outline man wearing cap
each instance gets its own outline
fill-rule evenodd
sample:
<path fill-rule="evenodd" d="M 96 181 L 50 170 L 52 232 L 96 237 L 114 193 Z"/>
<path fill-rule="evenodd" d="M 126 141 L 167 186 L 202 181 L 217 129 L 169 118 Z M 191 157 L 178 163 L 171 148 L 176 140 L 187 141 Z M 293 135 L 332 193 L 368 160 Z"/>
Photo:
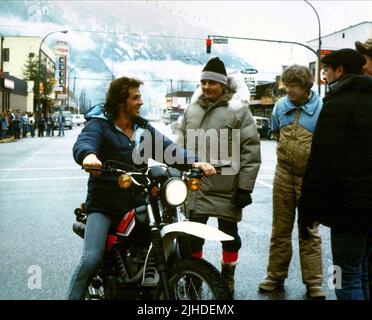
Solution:
<path fill-rule="evenodd" d="M 362 74 L 362 69 L 366 62 L 363 55 L 352 49 L 342 49 L 333 52 L 323 58 L 325 77 L 330 89 L 323 101 L 323 106 L 313 138 L 313 142 L 306 172 L 303 181 L 299 206 L 299 222 L 304 226 L 311 227 L 315 220 L 331 228 L 331 244 L 336 283 L 335 290 L 338 299 L 347 300 L 369 300 L 368 285 L 367 262 L 371 249 L 372 220 L 372 78 Z"/>
<path fill-rule="evenodd" d="M 251 196 L 261 161 L 260 150 L 260 142 L 256 126 L 248 105 L 249 91 L 243 79 L 239 79 L 238 75 L 227 75 L 224 63 L 216 57 L 209 60 L 201 74 L 201 84 L 192 97 L 191 103 L 186 110 L 179 129 L 177 142 L 195 152 L 197 146 L 198 153 L 203 155 L 212 163 L 228 161 L 228 153 L 234 152 L 236 146 L 237 153 L 231 156 L 236 158 L 237 165 L 235 169 L 207 179 L 202 178 L 201 189 L 196 192 L 191 192 L 187 202 L 187 210 L 191 221 L 206 223 L 209 217 L 214 217 L 218 218 L 219 229 L 235 238 L 234 240 L 222 242 L 222 275 L 233 295 L 234 289 L 234 276 L 236 265 L 238 261 L 238 253 L 241 246 L 241 240 L 238 233 L 238 223 L 242 218 L 242 209 L 252 202 Z M 192 256 L 202 259 L 204 239 L 193 237 L 191 241 Z M 205 140 L 205 148 L 191 139 L 195 134 L 198 141 Z M 211 130 L 216 133 L 209 139 L 204 140 Z M 218 155 L 214 154 L 211 150 L 218 148 Z M 239 133 L 238 139 L 233 138 L 234 134 Z M 223 134 L 228 131 L 228 135 Z"/>
<path fill-rule="evenodd" d="M 363 70 L 364 74 L 366 74 L 370 76 L 372 76 L 372 39 L 368 39 L 365 43 L 362 43 L 358 41 L 356 42 L 355 43 L 356 50 L 363 55 L 366 60 L 366 62 L 364 66 L 363 65 Z"/>

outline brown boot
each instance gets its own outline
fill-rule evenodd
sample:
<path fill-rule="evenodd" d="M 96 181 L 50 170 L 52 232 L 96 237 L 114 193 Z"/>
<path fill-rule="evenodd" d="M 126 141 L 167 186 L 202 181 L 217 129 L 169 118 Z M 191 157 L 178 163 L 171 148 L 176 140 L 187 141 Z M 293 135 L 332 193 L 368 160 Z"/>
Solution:
<path fill-rule="evenodd" d="M 260 283 L 258 287 L 260 292 L 268 292 L 276 290 L 282 288 L 284 284 L 284 279 L 275 279 L 271 277 L 268 276 L 264 281 Z"/>
<path fill-rule="evenodd" d="M 323 300 L 326 298 L 326 294 L 323 290 L 321 285 L 307 285 L 307 296 L 312 299 L 317 300 Z"/>
<path fill-rule="evenodd" d="M 226 263 L 222 261 L 221 264 L 221 276 L 227 285 L 230 291 L 231 295 L 235 294 L 234 293 L 234 276 L 237 263 L 238 262 Z"/>

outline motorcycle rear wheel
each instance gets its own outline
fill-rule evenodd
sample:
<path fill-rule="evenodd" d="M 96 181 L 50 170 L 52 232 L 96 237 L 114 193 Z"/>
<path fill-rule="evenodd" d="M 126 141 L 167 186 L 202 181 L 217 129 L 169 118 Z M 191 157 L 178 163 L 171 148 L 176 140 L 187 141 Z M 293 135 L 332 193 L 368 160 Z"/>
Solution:
<path fill-rule="evenodd" d="M 213 265 L 202 259 L 188 258 L 190 259 L 183 259 L 177 260 L 169 269 L 169 284 L 171 293 L 175 300 L 232 300 L 232 297 L 218 270 Z M 162 290 L 159 286 L 158 290 L 157 299 L 164 300 Z"/>

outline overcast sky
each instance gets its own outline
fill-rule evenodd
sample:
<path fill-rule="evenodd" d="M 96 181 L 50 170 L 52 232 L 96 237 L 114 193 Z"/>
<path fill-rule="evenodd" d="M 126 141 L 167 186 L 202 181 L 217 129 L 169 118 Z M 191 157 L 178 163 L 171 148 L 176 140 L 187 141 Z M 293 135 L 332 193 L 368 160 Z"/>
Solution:
<path fill-rule="evenodd" d="M 251 0 L 237 1 L 154 1 L 150 0 L 130 1 L 113 0 L 109 1 L 58 1 L 71 8 L 70 14 L 81 14 L 73 9 L 74 3 L 79 4 L 84 3 L 88 8 L 97 7 L 96 21 L 100 21 L 99 17 L 100 7 L 112 8 L 112 12 L 119 15 L 137 3 L 142 3 L 138 8 L 139 12 L 130 12 L 145 24 L 149 21 L 161 24 L 161 21 L 155 22 L 153 16 L 154 6 L 164 11 L 172 20 L 179 17 L 181 22 L 186 19 L 196 26 L 208 26 L 218 34 L 242 37 L 294 41 L 303 43 L 307 41 L 318 37 L 318 22 L 315 13 L 309 4 L 302 0 L 282 1 L 255 1 Z M 229 45 L 234 47 L 246 60 L 254 65 L 261 71 L 280 71 L 282 64 L 288 64 L 292 62 L 306 62 L 307 49 L 298 46 L 239 40 L 229 40 Z M 310 2 L 319 14 L 322 35 L 326 35 L 355 24 L 365 21 L 372 21 L 372 1 L 329 1 L 319 0 Z M 77 34 L 79 47 L 85 49 L 94 45 L 86 34 Z M 67 38 L 74 45 L 74 34 L 70 33 Z M 80 24 L 84 28 L 84 18 Z M 38 25 L 34 24 L 30 32 Z M 35 6 L 36 4 L 43 1 L 34 1 Z M 1 20 L 8 20 L 6 16 Z"/>
<path fill-rule="evenodd" d="M 158 2 L 165 6 L 174 8 L 174 12 L 178 11 L 180 15 L 186 15 L 196 23 L 208 23 L 216 27 L 222 35 L 227 35 L 243 37 L 294 41 L 304 43 L 318 37 L 318 21 L 315 13 L 309 4 L 302 0 L 284 1 L 172 1 Z M 280 70 L 282 64 L 288 64 L 292 62 L 306 62 L 307 49 L 296 46 L 258 42 L 254 41 L 230 40 L 231 44 L 262 72 Z M 372 1 L 319 1 L 310 1 L 319 15 L 321 27 L 321 32 L 323 36 L 364 21 L 372 21 Z"/>

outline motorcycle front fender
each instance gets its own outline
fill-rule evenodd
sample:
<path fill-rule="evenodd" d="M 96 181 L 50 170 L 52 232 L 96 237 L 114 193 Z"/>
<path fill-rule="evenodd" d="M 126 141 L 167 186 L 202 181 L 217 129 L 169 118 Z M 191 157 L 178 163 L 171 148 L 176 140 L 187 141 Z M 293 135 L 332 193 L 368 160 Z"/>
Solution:
<path fill-rule="evenodd" d="M 171 241 L 181 235 L 188 234 L 202 238 L 207 240 L 220 241 L 226 241 L 233 240 L 233 237 L 219 230 L 214 227 L 204 224 L 195 222 L 187 221 L 180 222 L 174 223 L 164 226 L 161 231 L 161 235 L 164 241 Z"/>

